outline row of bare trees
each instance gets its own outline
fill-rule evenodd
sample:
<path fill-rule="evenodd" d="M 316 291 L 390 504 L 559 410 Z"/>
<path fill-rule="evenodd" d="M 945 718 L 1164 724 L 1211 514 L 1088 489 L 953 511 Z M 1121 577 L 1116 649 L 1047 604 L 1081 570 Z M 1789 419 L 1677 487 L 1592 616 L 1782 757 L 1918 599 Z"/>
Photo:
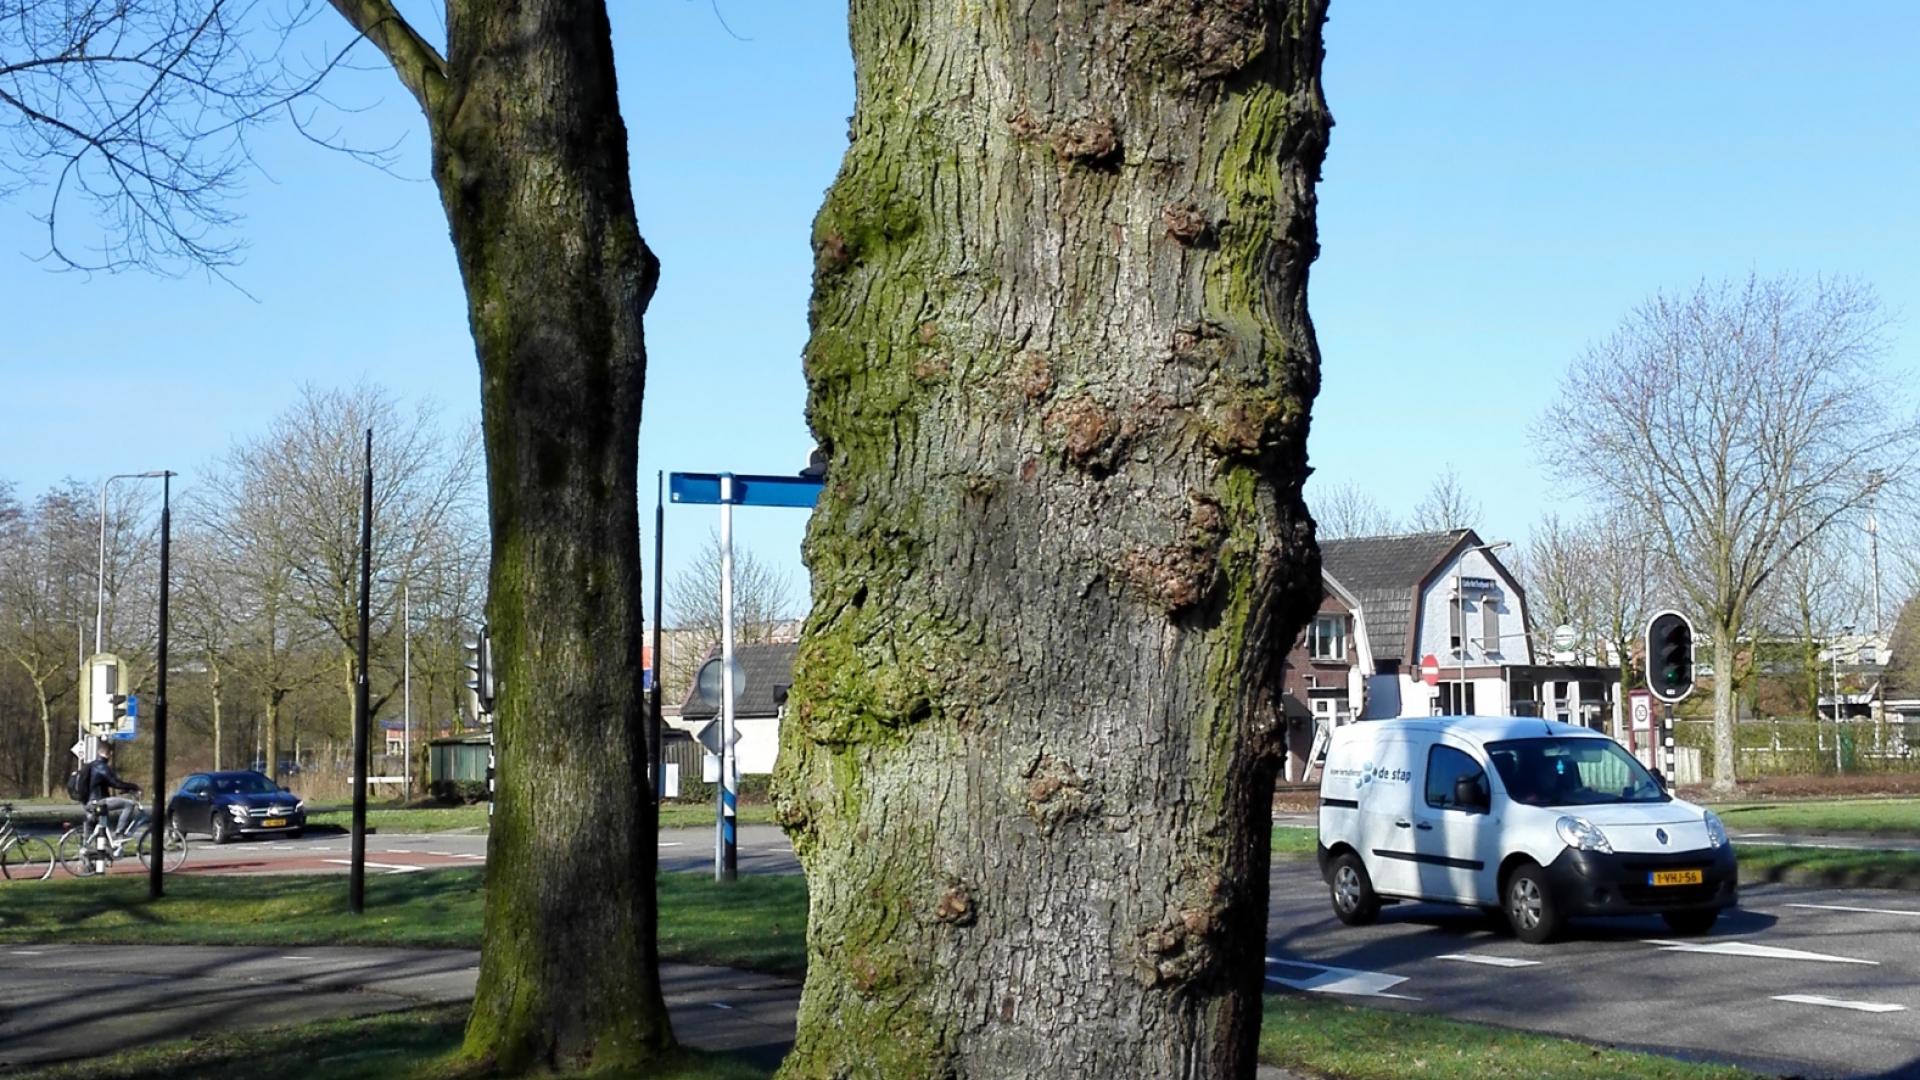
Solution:
<path fill-rule="evenodd" d="M 355 680 L 362 431 L 376 430 L 373 625 L 369 667 L 375 719 L 397 716 L 410 618 L 413 715 L 423 731 L 436 732 L 460 725 L 465 704 L 462 641 L 481 616 L 487 553 L 477 486 L 477 444 L 470 432 L 448 436 L 432 407 L 405 408 L 376 386 L 343 390 L 308 388 L 262 432 L 239 440 L 217 460 L 190 475 L 176 497 L 170 691 L 176 752 L 186 767 L 237 767 L 259 756 L 273 772 L 303 749 L 347 738 Z M 95 491 L 71 480 L 29 501 L 0 488 L 0 688 L 0 789 L 50 793 L 60 780 L 76 724 L 78 670 L 93 643 L 97 583 L 103 582 L 104 648 L 126 658 L 136 694 L 152 682 L 158 584 L 155 494 L 134 483 L 109 487 L 102 576 L 99 502 Z"/>

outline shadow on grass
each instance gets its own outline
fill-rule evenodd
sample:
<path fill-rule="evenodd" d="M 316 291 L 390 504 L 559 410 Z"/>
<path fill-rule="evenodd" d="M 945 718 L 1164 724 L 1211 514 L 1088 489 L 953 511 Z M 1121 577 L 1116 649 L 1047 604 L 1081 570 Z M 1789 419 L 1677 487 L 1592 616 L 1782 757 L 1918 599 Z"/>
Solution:
<path fill-rule="evenodd" d="M 35 1070 L 9 1072 L 9 1080 L 202 1080 L 208 1076 L 293 1075 L 306 1080 L 348 1080 L 377 1077 L 401 1080 L 477 1080 L 495 1075 L 458 1057 L 467 1016 L 467 1005 L 459 1004 L 253 1031 L 231 1032 Z M 645 1071 L 644 1076 L 680 1080 L 763 1080 L 771 1071 L 732 1056 L 684 1051 Z M 625 1075 L 617 1070 L 549 1074 L 544 1075 L 611 1077 Z"/>

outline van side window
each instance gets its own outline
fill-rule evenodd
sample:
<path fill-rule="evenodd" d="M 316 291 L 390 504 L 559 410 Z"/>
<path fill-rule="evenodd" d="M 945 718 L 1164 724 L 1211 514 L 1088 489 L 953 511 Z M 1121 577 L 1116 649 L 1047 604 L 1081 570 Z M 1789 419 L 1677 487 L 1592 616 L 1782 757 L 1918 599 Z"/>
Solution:
<path fill-rule="evenodd" d="M 1448 809 L 1462 805 L 1455 799 L 1460 779 L 1472 780 L 1480 793 L 1479 806 L 1484 806 L 1489 787 L 1482 767 L 1468 754 L 1445 745 L 1435 745 L 1430 753 L 1427 772 L 1427 804 L 1435 808 Z"/>

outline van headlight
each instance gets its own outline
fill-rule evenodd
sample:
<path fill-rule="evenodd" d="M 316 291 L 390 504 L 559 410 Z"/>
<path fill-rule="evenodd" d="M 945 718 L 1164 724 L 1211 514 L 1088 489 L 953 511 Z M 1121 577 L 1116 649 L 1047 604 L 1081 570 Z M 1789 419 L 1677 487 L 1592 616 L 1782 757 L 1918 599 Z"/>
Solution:
<path fill-rule="evenodd" d="M 1613 850 L 1609 841 L 1602 830 L 1583 818 L 1562 815 L 1556 822 L 1556 832 L 1565 844 L 1578 850 L 1612 854 Z"/>
<path fill-rule="evenodd" d="M 1728 844 L 1728 837 L 1720 819 L 1712 811 L 1705 811 L 1703 819 L 1711 847 L 1716 849 Z"/>

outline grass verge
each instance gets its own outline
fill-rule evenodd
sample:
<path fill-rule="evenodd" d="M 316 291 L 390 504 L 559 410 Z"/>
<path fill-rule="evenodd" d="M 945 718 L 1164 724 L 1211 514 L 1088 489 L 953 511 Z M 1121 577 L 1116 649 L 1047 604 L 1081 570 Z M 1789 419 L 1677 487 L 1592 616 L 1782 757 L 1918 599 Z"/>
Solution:
<path fill-rule="evenodd" d="M 1553 1077 L 1557 1080 L 1596 1080 L 1600 1078 L 1643 1078 L 1647 1080 L 1758 1080 L 1757 1075 L 1733 1067 L 1680 1061 L 1644 1053 L 1607 1049 L 1574 1040 L 1392 1010 L 1352 1006 L 1314 994 L 1269 994 L 1265 1000 L 1259 1054 L 1262 1063 L 1350 1080 L 1470 1080 Z"/>
<path fill-rule="evenodd" d="M 1286 826 L 1276 826 L 1271 829 L 1270 848 L 1273 856 L 1287 858 L 1313 858 L 1317 848 L 1317 828 Z"/>
<path fill-rule="evenodd" d="M 397 1080 L 448 1080 L 486 1075 L 464 1069 L 457 1058 L 468 1008 L 462 1003 L 358 1018 L 226 1033 L 179 1041 L 42 1069 L 10 1072 L 8 1077 L 24 1080 L 199 1080 L 212 1076 L 297 1076 L 305 1080 L 358 1080 L 375 1076 Z M 769 1073 L 726 1055 L 683 1051 L 645 1072 L 644 1076 L 666 1080 L 763 1080 Z M 605 1071 L 546 1075 L 614 1078 L 622 1073 Z"/>
<path fill-rule="evenodd" d="M 1768 882 L 1837 887 L 1862 887 L 1920 890 L 1920 852 L 1897 852 L 1775 846 L 1751 843 L 1736 845 L 1741 881 L 1745 884 Z"/>
<path fill-rule="evenodd" d="M 346 912 L 346 876 L 173 877 L 166 898 L 155 904 L 146 900 L 144 875 L 115 875 L 101 880 L 64 878 L 0 885 L 0 942 L 239 945 L 358 945 L 477 949 L 481 939 L 483 870 L 477 868 L 368 877 L 366 915 L 357 917 Z M 799 876 L 746 875 L 725 886 L 700 873 L 666 873 L 658 876 L 660 952 L 665 959 L 791 975 L 805 971 L 806 886 Z"/>
<path fill-rule="evenodd" d="M 1853 799 L 1795 802 L 1734 803 L 1711 806 L 1731 831 L 1770 831 L 1895 836 L 1912 836 L 1920 833 L 1920 799 Z"/>

